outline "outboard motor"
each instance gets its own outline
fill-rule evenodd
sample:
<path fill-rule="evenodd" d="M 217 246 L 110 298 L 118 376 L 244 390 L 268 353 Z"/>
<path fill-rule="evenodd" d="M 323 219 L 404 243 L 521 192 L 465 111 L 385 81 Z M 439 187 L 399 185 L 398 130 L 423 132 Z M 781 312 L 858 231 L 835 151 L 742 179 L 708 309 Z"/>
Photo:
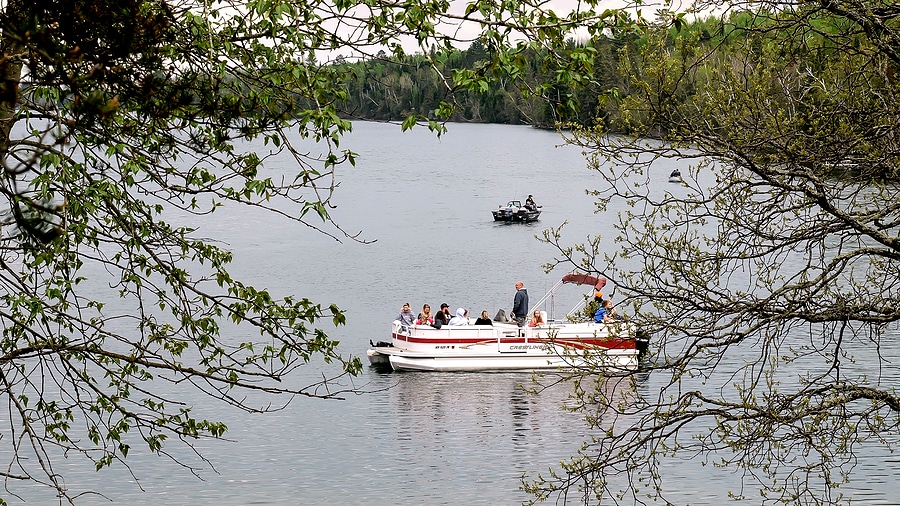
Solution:
<path fill-rule="evenodd" d="M 639 357 L 643 357 L 647 352 L 649 348 L 650 337 L 649 333 L 644 330 L 640 329 L 636 332 L 635 338 L 636 342 L 636 348 L 639 354 Z"/>

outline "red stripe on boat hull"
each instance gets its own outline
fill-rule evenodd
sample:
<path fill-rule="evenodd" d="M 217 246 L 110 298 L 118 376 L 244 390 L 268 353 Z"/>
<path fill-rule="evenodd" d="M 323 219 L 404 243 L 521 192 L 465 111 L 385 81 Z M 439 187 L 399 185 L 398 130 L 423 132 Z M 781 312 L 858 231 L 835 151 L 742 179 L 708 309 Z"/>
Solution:
<path fill-rule="evenodd" d="M 503 344 L 542 343 L 555 343 L 580 349 L 586 347 L 600 347 L 610 349 L 636 349 L 636 343 L 634 339 L 613 338 L 609 339 L 572 339 L 568 338 L 552 339 L 527 339 L 519 337 L 503 338 L 498 341 L 494 339 L 487 339 L 472 338 L 468 339 L 450 338 L 421 338 L 399 334 L 391 334 L 394 339 L 410 343 L 421 344 L 446 345 L 465 345 L 494 343 Z"/>

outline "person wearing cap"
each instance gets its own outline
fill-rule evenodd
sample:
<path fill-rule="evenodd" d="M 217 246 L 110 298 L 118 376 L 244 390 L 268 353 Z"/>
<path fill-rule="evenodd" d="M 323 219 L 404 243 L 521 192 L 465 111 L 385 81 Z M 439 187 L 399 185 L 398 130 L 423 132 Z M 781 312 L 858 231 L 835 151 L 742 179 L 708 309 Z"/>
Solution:
<path fill-rule="evenodd" d="M 442 303 L 440 307 L 441 311 L 444 315 L 444 317 L 445 323 L 450 322 L 449 321 L 453 316 L 454 315 L 450 312 L 449 305 L 446 303 Z"/>
<path fill-rule="evenodd" d="M 414 325 L 416 320 L 416 315 L 412 311 L 409 303 L 408 302 L 403 305 L 401 310 L 395 320 L 399 320 L 402 324 L 409 325 Z"/>
<path fill-rule="evenodd" d="M 448 324 L 450 319 L 445 312 L 444 309 L 446 306 L 446 304 L 442 305 L 442 309 L 435 314 L 433 323 L 430 325 L 435 328 L 439 329 L 443 326 Z"/>
<path fill-rule="evenodd" d="M 535 211 L 537 208 L 536 204 L 531 194 L 529 194 L 525 202 L 525 207 L 530 210 Z"/>
<path fill-rule="evenodd" d="M 517 281 L 515 284 L 516 292 L 513 307 L 509 316 L 514 320 L 515 320 L 519 327 L 523 327 L 525 325 L 528 313 L 528 296 L 527 291 L 524 287 L 523 282 Z"/>

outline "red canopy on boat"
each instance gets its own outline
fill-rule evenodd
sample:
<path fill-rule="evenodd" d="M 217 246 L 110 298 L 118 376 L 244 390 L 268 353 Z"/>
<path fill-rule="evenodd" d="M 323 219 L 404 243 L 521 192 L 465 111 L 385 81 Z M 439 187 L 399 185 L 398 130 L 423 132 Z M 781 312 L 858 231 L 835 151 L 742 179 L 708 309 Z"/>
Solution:
<path fill-rule="evenodd" d="M 565 275 L 562 279 L 562 283 L 574 283 L 579 285 L 586 284 L 593 285 L 596 290 L 601 290 L 605 285 L 607 281 L 606 278 L 592 276 L 585 274 L 576 274 L 574 273 Z"/>

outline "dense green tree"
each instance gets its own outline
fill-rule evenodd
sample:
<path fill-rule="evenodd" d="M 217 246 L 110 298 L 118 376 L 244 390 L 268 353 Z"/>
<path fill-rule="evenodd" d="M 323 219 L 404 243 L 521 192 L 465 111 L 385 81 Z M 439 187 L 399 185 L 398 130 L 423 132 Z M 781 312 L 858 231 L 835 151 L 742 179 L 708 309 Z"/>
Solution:
<path fill-rule="evenodd" d="M 692 458 L 736 472 L 743 482 L 730 493 L 753 504 L 846 504 L 839 487 L 852 479 L 861 447 L 876 445 L 890 453 L 900 437 L 900 397 L 895 389 L 900 290 L 900 186 L 898 180 L 900 105 L 897 71 L 900 60 L 900 7 L 890 2 L 839 0 L 698 5 L 719 9 L 717 17 L 690 27 L 672 13 L 644 22 L 639 51 L 623 60 L 622 75 L 632 76 L 627 89 L 618 90 L 616 129 L 632 135 L 616 137 L 603 128 L 572 130 L 570 139 L 594 154 L 592 164 L 602 181 L 594 194 L 607 226 L 585 244 L 571 246 L 561 239 L 563 230 L 548 230 L 543 239 L 558 246 L 561 254 L 550 264 L 604 274 L 615 288 L 617 300 L 653 337 L 653 351 L 646 365 L 657 389 L 624 399 L 609 395 L 609 381 L 596 381 L 596 370 L 575 376 L 579 406 L 602 431 L 558 471 L 528 485 L 537 498 L 576 497 L 585 503 L 665 503 L 667 486 L 658 469 L 666 459 Z M 659 190 L 667 175 L 666 162 L 682 167 L 684 185 Z"/>
<path fill-rule="evenodd" d="M 185 400 L 163 394 L 154 385 L 170 381 L 197 385 L 196 390 L 248 411 L 275 409 L 246 401 L 249 391 L 330 398 L 343 392 L 329 388 L 331 378 L 360 371 L 360 359 L 340 354 L 321 326 L 344 323 L 342 310 L 288 294 L 273 294 L 228 275 L 230 253 L 200 235 L 185 216 L 209 214 L 225 202 L 260 207 L 338 238 L 348 236 L 327 218 L 334 168 L 353 156 L 337 150 L 338 136 L 350 126 L 336 118 L 332 103 L 346 94 L 329 70 L 299 59 L 324 32 L 313 26 L 297 31 L 292 19 L 317 15 L 302 5 L 251 3 L 210 12 L 208 4 L 131 1 L 15 1 L 7 2 L 0 18 L 3 80 L 0 101 L 0 158 L 2 162 L 2 252 L 0 256 L 0 378 L 8 414 L 2 432 L 5 486 L 14 494 L 17 482 L 33 480 L 54 488 L 63 499 L 74 497 L 52 465 L 61 455 L 80 456 L 98 469 L 124 459 L 134 447 L 160 453 L 168 438 L 220 437 L 227 429 L 220 421 L 195 418 Z M 295 178 L 284 183 L 267 177 L 261 155 L 241 149 L 240 142 L 259 137 L 278 149 L 287 149 L 290 138 L 311 137 L 328 142 L 332 152 L 324 164 L 299 158 Z M 297 367 L 314 359 L 337 364 L 322 385 L 293 385 L 282 381 Z M 245 327 L 246 343 L 221 338 L 230 324 Z"/>
<path fill-rule="evenodd" d="M 521 74 L 521 51 L 558 46 L 577 24 L 544 9 L 540 2 L 472 3 L 456 13 L 447 2 L 370 2 L 258 0 L 210 2 L 186 0 L 9 0 L 0 14 L 0 158 L 3 162 L 0 251 L 0 389 L 9 414 L 0 430 L 6 490 L 14 494 L 19 483 L 39 482 L 55 490 L 65 502 L 82 492 L 69 490 L 53 465 L 59 457 L 79 458 L 100 470 L 138 450 L 170 455 L 163 447 L 173 438 L 190 446 L 197 437 L 219 437 L 227 430 L 222 422 L 193 416 L 190 398 L 204 394 L 250 412 L 278 409 L 277 394 L 333 398 L 343 394 L 331 388 L 333 377 L 360 371 L 358 358 L 340 353 L 325 328 L 345 322 L 343 312 L 296 295 L 269 293 L 229 274 L 230 253 L 196 227 L 197 217 L 211 215 L 222 205 L 251 207 L 342 240 L 358 240 L 329 219 L 330 201 L 343 167 L 353 166 L 354 154 L 341 146 L 341 136 L 352 127 L 337 110 L 350 97 L 385 108 L 380 112 L 410 128 L 419 121 L 453 116 L 453 94 L 491 90 L 500 76 Z M 473 24 L 484 45 L 467 55 L 481 62 L 471 73 L 436 69 L 436 55 L 454 51 L 455 37 L 437 32 L 435 26 L 454 26 L 464 20 Z M 253 139 L 295 159 L 296 173 L 285 181 L 268 177 L 268 157 L 245 148 Z M 310 361 L 332 365 L 320 385 L 294 385 L 289 374 Z M 614 15 L 583 10 L 571 14 L 596 32 Z M 306 139 L 318 141 L 325 153 L 320 158 L 292 145 Z M 196 388 L 183 396 L 156 389 L 165 381 Z M 411 60 L 401 42 L 413 41 L 423 52 Z"/>

